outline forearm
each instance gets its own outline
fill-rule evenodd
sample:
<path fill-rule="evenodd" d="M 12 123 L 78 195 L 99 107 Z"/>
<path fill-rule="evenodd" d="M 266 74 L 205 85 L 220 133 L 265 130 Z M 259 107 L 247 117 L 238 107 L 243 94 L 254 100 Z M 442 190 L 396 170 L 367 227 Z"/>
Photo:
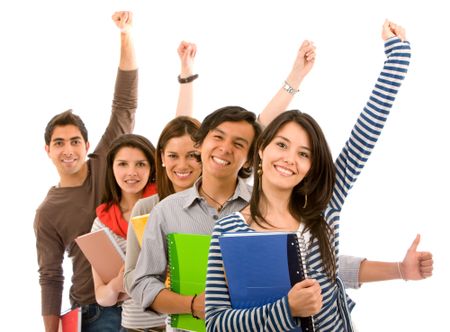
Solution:
<path fill-rule="evenodd" d="M 120 36 L 121 42 L 120 60 L 119 67 L 122 70 L 128 71 L 129 70 L 133 70 L 137 69 L 137 65 L 136 56 L 135 52 L 133 39 L 130 32 L 121 32 Z"/>
<path fill-rule="evenodd" d="M 295 95 L 287 92 L 282 86 L 277 92 L 274 96 L 269 102 L 259 116 L 259 120 L 262 125 L 266 126 L 275 118 L 280 114 L 285 111 L 286 111 L 288 107 L 293 99 Z M 286 81 L 293 89 L 298 90 L 304 77 L 301 77 L 291 72 L 286 80 Z"/>
<path fill-rule="evenodd" d="M 101 305 L 106 307 L 115 305 L 118 301 L 119 296 L 122 291 L 122 286 L 118 285 L 119 281 L 115 278 L 110 281 L 109 283 L 105 284 L 100 280 L 100 278 L 93 268 L 92 271 L 95 288 L 95 296 L 97 303 Z"/>
<path fill-rule="evenodd" d="M 173 292 L 167 289 L 163 289 L 156 297 L 150 307 L 153 310 L 160 313 L 169 314 L 191 314 L 191 306 L 192 296 L 181 295 Z"/>
<path fill-rule="evenodd" d="M 53 315 L 44 315 L 43 317 L 45 329 L 45 332 L 58 332 L 59 328 L 59 316 Z"/>
<path fill-rule="evenodd" d="M 180 87 L 178 100 L 176 112 L 176 116 L 192 116 L 193 112 L 193 86 L 194 82 L 192 82 L 188 83 L 180 84 Z"/>
<path fill-rule="evenodd" d="M 372 261 L 366 260 L 361 263 L 359 275 L 359 279 L 360 283 L 368 282 L 381 281 L 391 280 L 398 279 L 402 279 L 400 270 L 401 266 L 396 262 L 386 262 Z"/>

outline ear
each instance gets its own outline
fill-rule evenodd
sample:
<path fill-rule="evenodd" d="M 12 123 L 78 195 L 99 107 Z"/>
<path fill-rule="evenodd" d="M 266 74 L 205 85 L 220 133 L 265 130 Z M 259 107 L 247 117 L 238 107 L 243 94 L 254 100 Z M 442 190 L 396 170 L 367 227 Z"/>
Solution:
<path fill-rule="evenodd" d="M 162 163 L 163 164 L 165 164 L 165 157 L 163 151 L 161 151 L 160 155 Z"/>
<path fill-rule="evenodd" d="M 88 142 L 86 142 L 86 151 L 87 153 L 90 147 L 90 143 Z"/>
<path fill-rule="evenodd" d="M 260 159 L 263 159 L 262 154 L 263 154 L 262 150 L 258 150 L 258 154 Z"/>
<path fill-rule="evenodd" d="M 49 155 L 50 151 L 50 146 L 49 145 L 45 145 L 45 150 L 48 155 Z"/>

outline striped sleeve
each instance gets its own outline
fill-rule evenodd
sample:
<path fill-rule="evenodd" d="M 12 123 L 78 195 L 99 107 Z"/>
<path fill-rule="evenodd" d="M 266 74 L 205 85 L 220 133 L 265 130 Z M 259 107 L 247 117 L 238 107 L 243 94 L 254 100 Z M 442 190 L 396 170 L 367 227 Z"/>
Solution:
<path fill-rule="evenodd" d="M 387 59 L 371 93 L 370 97 L 351 132 L 350 138 L 346 143 L 336 161 L 336 180 L 331 205 L 334 210 L 341 210 L 347 195 L 368 159 L 381 133 L 402 82 L 406 75 L 410 63 L 411 49 L 408 42 L 402 42 L 398 37 L 393 37 L 385 42 L 385 52 Z"/>
<path fill-rule="evenodd" d="M 209 253 L 206 285 L 205 306 L 207 331 L 289 331 L 296 327 L 295 322 L 292 317 L 286 296 L 276 302 L 259 307 L 247 309 L 232 309 L 228 289 L 226 282 L 221 252 L 220 249 L 218 239 L 221 234 L 233 227 L 233 221 L 226 221 L 227 217 L 217 223 L 214 229 L 212 236 Z"/>

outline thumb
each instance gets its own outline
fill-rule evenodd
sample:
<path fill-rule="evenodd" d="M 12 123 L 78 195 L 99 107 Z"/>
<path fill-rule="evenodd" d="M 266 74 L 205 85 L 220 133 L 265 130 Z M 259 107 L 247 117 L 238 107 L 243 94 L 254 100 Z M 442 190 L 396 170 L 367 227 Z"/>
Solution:
<path fill-rule="evenodd" d="M 417 234 L 416 237 L 410 247 L 409 250 L 416 251 L 420 241 L 420 234 Z"/>

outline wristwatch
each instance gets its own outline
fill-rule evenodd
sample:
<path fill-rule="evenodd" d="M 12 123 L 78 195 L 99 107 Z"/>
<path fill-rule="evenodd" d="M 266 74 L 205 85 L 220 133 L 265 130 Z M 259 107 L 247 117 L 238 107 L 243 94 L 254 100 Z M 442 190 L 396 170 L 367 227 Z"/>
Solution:
<path fill-rule="evenodd" d="M 294 89 L 287 81 L 284 81 L 283 89 L 289 93 L 289 94 L 293 95 L 298 92 L 300 91 L 298 89 Z"/>

